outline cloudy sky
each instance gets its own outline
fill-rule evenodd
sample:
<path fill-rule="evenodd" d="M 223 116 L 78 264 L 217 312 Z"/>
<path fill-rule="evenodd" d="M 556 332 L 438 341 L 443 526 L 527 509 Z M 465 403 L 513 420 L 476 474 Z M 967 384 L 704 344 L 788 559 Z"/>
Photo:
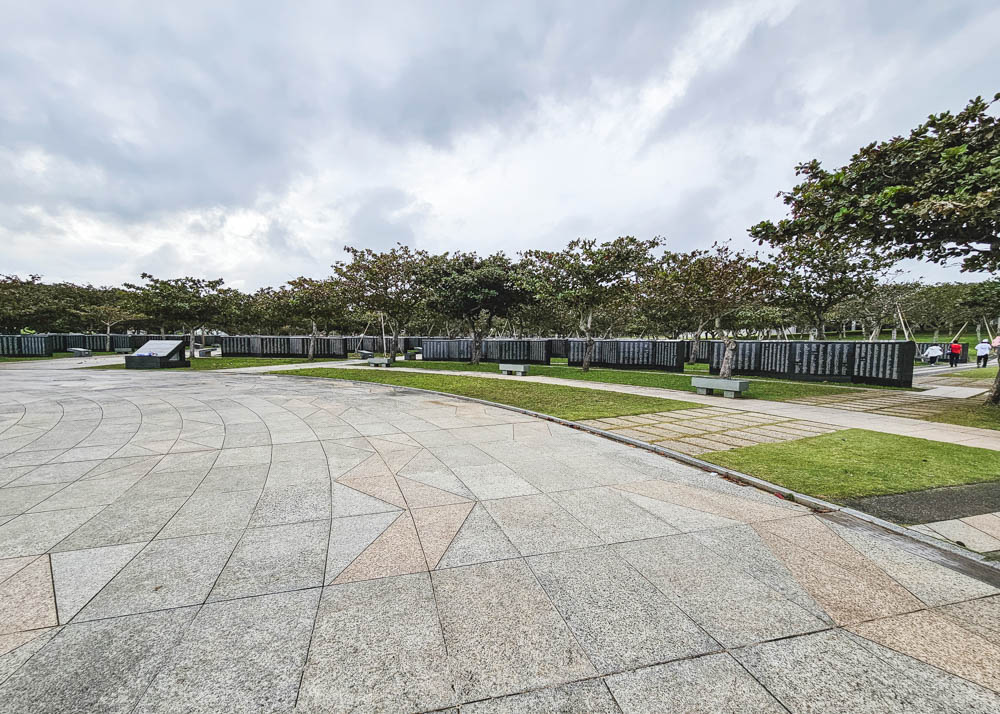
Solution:
<path fill-rule="evenodd" d="M 346 245 L 386 248 L 398 241 L 430 250 L 473 249 L 484 252 L 560 247 L 573 237 L 664 236 L 676 251 L 730 238 L 745 246 L 748 225 L 783 213 L 775 191 L 792 186 L 794 164 L 815 156 L 832 167 L 866 142 L 905 132 L 933 111 L 961 108 L 970 97 L 998 92 L 1000 5 L 993 0 L 840 0 L 833 2 L 782 0 L 452 2 L 92 2 L 0 1 L 0 273 L 41 273 L 46 279 L 114 284 L 140 274 L 219 276 L 247 290 L 300 275 L 325 276 Z M 915 265 L 914 274 L 937 280 L 957 278 L 958 271 Z"/>

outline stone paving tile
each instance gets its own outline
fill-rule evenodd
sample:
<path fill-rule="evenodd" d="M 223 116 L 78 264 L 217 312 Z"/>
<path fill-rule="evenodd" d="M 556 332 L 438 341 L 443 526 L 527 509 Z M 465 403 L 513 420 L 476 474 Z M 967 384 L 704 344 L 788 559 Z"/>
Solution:
<path fill-rule="evenodd" d="M 157 538 L 172 538 L 245 529 L 261 495 L 259 490 L 225 492 L 215 491 L 194 494 L 178 511 L 157 535 Z"/>
<path fill-rule="evenodd" d="M 213 467 L 198 486 L 198 491 L 202 492 L 213 491 L 236 491 L 259 490 L 263 488 L 268 475 L 268 464 L 253 464 L 235 466 Z"/>
<path fill-rule="evenodd" d="M 182 506 L 187 499 L 183 497 L 152 500 L 138 499 L 140 500 L 123 499 L 105 508 L 53 547 L 52 551 L 69 551 L 138 542 L 145 543 L 154 537 Z"/>
<path fill-rule="evenodd" d="M 483 502 L 488 512 L 523 556 L 601 544 L 601 540 L 549 497 L 544 495 L 519 497 Z"/>
<path fill-rule="evenodd" d="M 408 511 L 404 511 L 359 555 L 337 576 L 333 583 L 338 584 L 421 572 L 427 569 L 424 554 L 411 516 Z"/>
<path fill-rule="evenodd" d="M 488 464 L 488 465 L 453 468 L 456 477 L 480 500 L 504 498 L 537 494 L 538 490 L 508 467 L 502 464 Z"/>
<path fill-rule="evenodd" d="M 852 632 L 891 649 L 923 661 L 994 691 L 1000 691 L 1000 646 L 981 636 L 964 628 L 953 619 L 931 611 L 922 611 L 855 625 L 849 628 Z"/>
<path fill-rule="evenodd" d="M 58 624 L 48 556 L 40 556 L 12 575 L 0 584 L 0 635 L 10 634 L 22 631 L 50 627 Z"/>
<path fill-rule="evenodd" d="M 101 511 L 101 507 L 91 507 L 20 515 L 0 526 L 0 558 L 8 558 L 45 553 L 74 530 Z"/>
<path fill-rule="evenodd" d="M 776 590 L 756 579 L 736 564 L 700 544 L 687 534 L 627 543 L 614 546 L 621 555 L 686 614 L 693 619 L 721 644 L 730 647 L 822 629 L 829 625 Z"/>
<path fill-rule="evenodd" d="M 298 709 L 307 712 L 393 710 L 422 711 L 444 707 L 455 703 L 451 671 L 429 577 L 425 572 L 373 581 L 359 582 L 325 588 L 320 602 L 311 645 L 299 692 Z"/>
<path fill-rule="evenodd" d="M 515 693 L 595 675 L 594 668 L 526 564 L 520 560 L 508 560 L 436 571 L 431 575 L 456 690 L 461 701 Z M 489 609 L 474 606 L 485 601 L 492 603 Z"/>
<path fill-rule="evenodd" d="M 720 646 L 648 581 L 606 547 L 535 556 L 528 559 L 529 566 L 598 671 L 609 673 L 720 650 Z"/>
<path fill-rule="evenodd" d="M 59 622 L 64 624 L 69 621 L 133 558 L 142 550 L 145 544 L 137 543 L 57 553 L 51 554 L 51 566 L 55 596 L 58 607 Z"/>
<path fill-rule="evenodd" d="M 197 608 L 182 608 L 80 624 L 64 628 L 16 671 L 0 688 L 0 712 L 7 714 L 64 714 L 68 712 L 126 712 L 130 711 L 179 641 L 196 613 Z"/>
<path fill-rule="evenodd" d="M 952 541 L 977 552 L 987 552 L 1000 550 L 1000 540 L 977 528 L 961 520 L 953 519 L 952 520 L 940 521 L 924 524 L 924 528 L 929 530 L 938 537 Z"/>
<path fill-rule="evenodd" d="M 182 711 L 211 713 L 225 711 L 282 712 L 290 710 L 295 702 L 305 661 L 320 593 L 319 587 L 313 589 L 209 604 L 200 609 L 167 665 L 160 671 L 134 710 L 137 714 L 169 713 Z"/>
<path fill-rule="evenodd" d="M 995 596 L 957 603 L 938 608 L 937 612 L 950 618 L 959 624 L 963 628 L 984 638 L 996 645 L 1000 645 L 1000 597 Z"/>
<path fill-rule="evenodd" d="M 457 567 L 518 557 L 519 553 L 482 503 L 476 503 L 438 563 L 437 568 Z"/>
<path fill-rule="evenodd" d="M 310 483 L 274 488 L 265 488 L 261 494 L 249 522 L 249 527 L 257 527 L 329 519 L 331 515 L 331 504 L 330 487 L 328 483 Z"/>
<path fill-rule="evenodd" d="M 676 534 L 678 530 L 626 497 L 622 492 L 610 487 L 598 487 L 598 488 L 556 492 L 550 495 L 554 500 L 604 542 L 613 543 Z"/>
<path fill-rule="evenodd" d="M 44 629 L 27 631 L 6 635 L 0 635 L 0 686 L 39 650 L 61 630 L 60 626 Z"/>
<path fill-rule="evenodd" d="M 209 602 L 226 599 L 252 596 L 298 589 L 320 587 L 323 583 L 330 529 L 329 521 L 313 521 L 252 529 L 244 533 L 208 597 Z"/>
<path fill-rule="evenodd" d="M 567 714 L 575 712 L 587 712 L 591 714 L 619 714 L 620 710 L 614 698 L 602 680 L 584 680 L 554 687 L 461 705 L 461 712 L 469 714 L 533 714 L 537 712 L 556 712 Z"/>
<path fill-rule="evenodd" d="M 77 616 L 76 620 L 89 620 L 197 604 L 204 602 L 231 554 L 239 537 L 239 532 L 226 533 L 153 541 L 104 587 Z"/>
<path fill-rule="evenodd" d="M 973 712 L 984 714 L 998 710 L 1000 699 L 994 692 L 884 647 L 839 630 L 760 644 L 736 651 L 732 654 L 775 696 L 791 711 L 840 712 L 905 712 L 917 714 L 937 714 L 941 712 Z"/>
<path fill-rule="evenodd" d="M 40 484 L 31 486 L 11 487 L 0 489 L 0 510 L 5 515 L 18 515 L 31 509 L 65 487 L 63 484 Z"/>
<path fill-rule="evenodd" d="M 780 714 L 787 711 L 763 686 L 749 674 L 729 654 L 716 654 L 675 662 L 608 677 L 607 684 L 625 714 L 658 714 L 662 712 L 684 712 L 688 714 L 714 714 L 718 712 L 754 712 Z"/>

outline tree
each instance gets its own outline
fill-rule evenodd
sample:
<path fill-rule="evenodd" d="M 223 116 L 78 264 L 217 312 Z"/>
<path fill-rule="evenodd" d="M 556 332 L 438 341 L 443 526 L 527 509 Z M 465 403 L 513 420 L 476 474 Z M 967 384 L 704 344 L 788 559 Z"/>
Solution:
<path fill-rule="evenodd" d="M 788 309 L 811 328 L 811 339 L 825 340 L 825 324 L 828 313 L 836 305 L 850 298 L 870 294 L 895 260 L 885 255 L 870 254 L 864 249 L 838 243 L 825 243 L 805 237 L 799 240 L 784 242 L 773 257 L 777 277 L 775 301 Z"/>
<path fill-rule="evenodd" d="M 112 352 L 111 328 L 124 322 L 144 319 L 146 316 L 134 309 L 130 295 L 124 290 L 113 288 L 107 288 L 101 291 L 102 301 L 78 311 L 80 314 L 101 324 L 105 329 L 105 352 Z"/>
<path fill-rule="evenodd" d="M 161 334 L 167 324 L 180 326 L 185 333 L 190 328 L 191 357 L 194 357 L 194 334 L 198 328 L 203 328 L 219 319 L 223 313 L 222 304 L 226 295 L 223 279 L 204 279 L 187 276 L 173 279 L 159 279 L 148 273 L 142 273 L 141 278 L 146 281 L 146 285 L 125 284 L 125 288 L 132 292 L 135 303 L 143 312 L 157 320 L 161 326 Z"/>
<path fill-rule="evenodd" d="M 722 332 L 724 319 L 756 303 L 766 302 L 770 292 L 770 272 L 757 256 L 735 251 L 727 244 L 715 243 L 709 251 L 701 250 L 667 256 L 651 280 L 650 292 L 657 295 L 660 309 L 678 311 L 693 329 L 696 346 L 689 358 L 692 363 L 697 359 L 697 343 L 709 325 Z"/>
<path fill-rule="evenodd" d="M 460 252 L 441 256 L 428 262 L 430 292 L 426 306 L 444 317 L 459 320 L 472 336 L 471 364 L 479 364 L 482 353 L 482 341 L 492 328 L 496 319 L 509 317 L 516 309 L 530 300 L 531 296 L 512 261 L 503 252 L 482 258 L 474 253 Z"/>
<path fill-rule="evenodd" d="M 395 355 L 398 349 L 399 336 L 427 295 L 427 273 L 426 266 L 430 256 L 423 250 L 412 250 L 407 246 L 398 243 L 395 248 L 378 254 L 370 249 L 344 248 L 351 256 L 351 262 L 339 261 L 332 266 L 337 276 L 343 282 L 343 289 L 367 311 L 381 315 L 388 324 L 392 335 L 392 348 L 385 350 L 387 355 Z"/>
<path fill-rule="evenodd" d="M 522 260 L 525 270 L 526 286 L 539 299 L 559 306 L 571 314 L 586 341 L 582 366 L 583 371 L 589 371 L 594 345 L 595 318 L 601 309 L 627 296 L 629 288 L 654 260 L 652 252 L 662 244 L 661 239 L 639 240 L 633 237 L 620 237 L 612 241 L 599 244 L 593 239 L 577 239 L 570 242 L 566 248 L 558 252 L 531 250 L 524 253 Z"/>
<path fill-rule="evenodd" d="M 933 329 L 932 341 L 938 342 L 941 330 L 945 330 L 949 339 L 956 334 L 956 326 L 961 327 L 975 317 L 964 303 L 977 286 L 969 283 L 943 283 L 922 287 L 904 299 L 903 304 L 904 313 L 907 319 L 925 329 Z"/>
<path fill-rule="evenodd" d="M 329 323 L 342 322 L 346 308 L 343 293 L 338 282 L 331 279 L 320 280 L 304 277 L 300 277 L 288 281 L 288 304 L 292 315 L 307 322 L 310 328 L 310 337 L 308 349 L 308 360 L 313 361 L 315 352 L 315 341 L 318 333 L 317 322 Z"/>
<path fill-rule="evenodd" d="M 921 258 L 939 263 L 959 259 L 964 270 L 1000 270 L 1000 120 L 987 112 L 1000 98 L 999 93 L 988 103 L 978 96 L 956 115 L 947 111 L 930 117 L 905 136 L 863 146 L 847 165 L 829 173 L 815 160 L 797 166 L 796 174 L 806 179 L 789 191 L 778 194 L 789 208 L 790 217 L 777 222 L 763 221 L 750 229 L 750 234 L 760 242 L 775 245 L 801 241 L 804 235 L 823 248 L 839 243 L 872 254 L 890 253 L 897 258 Z"/>

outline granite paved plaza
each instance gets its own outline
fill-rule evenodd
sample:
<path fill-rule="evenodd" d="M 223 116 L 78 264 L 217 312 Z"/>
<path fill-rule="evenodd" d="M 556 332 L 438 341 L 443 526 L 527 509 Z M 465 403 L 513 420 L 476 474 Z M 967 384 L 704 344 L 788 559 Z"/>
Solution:
<path fill-rule="evenodd" d="M 572 711 L 637 712 L 1000 712 L 1000 599 L 993 570 L 969 571 L 930 547 L 860 525 L 839 514 L 821 514 L 635 448 L 505 410 L 393 388 L 261 375 L 69 371 L 41 366 L 0 371 L 0 712 L 421 711 L 459 707 L 464 712 Z"/>

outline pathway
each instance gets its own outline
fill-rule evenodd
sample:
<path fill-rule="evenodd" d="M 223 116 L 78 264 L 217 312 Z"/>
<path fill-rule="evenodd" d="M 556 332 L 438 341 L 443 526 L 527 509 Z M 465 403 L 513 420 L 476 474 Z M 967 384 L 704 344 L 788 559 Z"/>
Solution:
<path fill-rule="evenodd" d="M 836 514 L 821 515 L 664 457 L 504 409 L 384 386 L 207 372 L 64 371 L 43 365 L 0 374 L 0 712 L 132 711 L 157 712 L 428 710 L 459 706 L 462 712 L 554 711 L 993 712 L 1000 710 L 1000 579 L 992 569 Z"/>

